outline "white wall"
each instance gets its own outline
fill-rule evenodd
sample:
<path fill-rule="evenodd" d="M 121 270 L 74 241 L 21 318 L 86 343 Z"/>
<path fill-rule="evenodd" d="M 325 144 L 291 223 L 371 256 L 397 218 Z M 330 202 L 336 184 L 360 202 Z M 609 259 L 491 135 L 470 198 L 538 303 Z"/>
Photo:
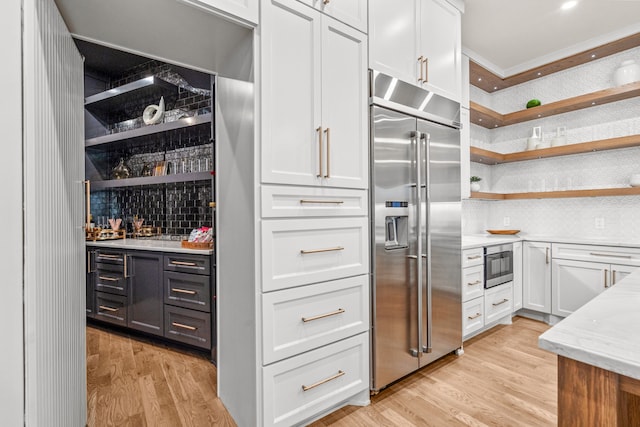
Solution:
<path fill-rule="evenodd" d="M 506 215 L 510 220 L 509 228 L 522 229 L 523 233 L 575 237 L 612 238 L 619 241 L 637 241 L 640 237 L 640 219 L 635 218 L 640 207 L 640 196 L 581 198 L 502 201 L 463 201 L 463 233 L 468 234 L 481 233 L 488 228 L 505 228 L 503 220 Z M 640 147 L 536 160 L 491 166 L 471 163 L 471 174 L 483 177 L 482 191 L 497 192 L 518 192 L 621 187 L 627 187 L 631 173 L 640 173 Z M 523 151 L 533 126 L 541 126 L 546 140 L 551 138 L 557 126 L 566 126 L 568 143 L 585 142 L 640 133 L 640 97 L 491 130 L 472 125 L 470 144 L 502 153 Z M 613 72 L 624 59 L 640 59 L 640 47 L 630 50 L 523 84 L 491 94 L 472 87 L 470 99 L 504 113 L 523 109 L 528 99 L 539 98 L 543 104 L 611 87 Z M 595 218 L 604 218 L 605 229 L 595 229 Z"/>
<path fill-rule="evenodd" d="M 0 342 L 2 342 L 2 353 L 0 367 L 0 424 L 8 426 L 19 426 L 24 424 L 23 415 L 24 410 L 23 393 L 23 323 L 22 294 L 23 290 L 22 255 L 22 188 L 21 184 L 22 170 L 22 124 L 21 120 L 22 102 L 21 86 L 22 82 L 21 51 L 21 4 L 17 1 L 3 3 L 3 10 L 0 16 L 0 26 L 4 40 L 0 47 L 0 55 L 3 59 L 4 66 L 0 67 L 0 79 L 3 83 L 3 101 L 0 105 L 0 127 L 2 131 L 2 167 L 0 167 L 0 198 L 4 205 L 0 211 L 0 220 L 3 225 L 3 243 L 0 247 L 0 268 L 2 272 L 2 297 L 0 301 Z"/>

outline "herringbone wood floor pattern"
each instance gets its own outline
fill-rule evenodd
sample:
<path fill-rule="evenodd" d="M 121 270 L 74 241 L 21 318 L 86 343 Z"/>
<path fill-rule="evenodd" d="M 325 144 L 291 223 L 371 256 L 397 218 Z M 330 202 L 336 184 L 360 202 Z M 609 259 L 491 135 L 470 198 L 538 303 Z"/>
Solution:
<path fill-rule="evenodd" d="M 372 398 L 372 404 L 367 407 L 347 407 L 313 423 L 314 427 L 341 426 L 556 426 L 556 356 L 537 347 L 537 337 L 549 327 L 545 324 L 516 316 L 511 326 L 499 326 L 465 343 L 465 354 L 460 357 L 450 355 L 394 384 Z M 217 397 L 216 386 L 216 368 L 204 357 L 88 326 L 87 344 L 88 427 L 115 426 L 231 426 L 235 424 Z"/>

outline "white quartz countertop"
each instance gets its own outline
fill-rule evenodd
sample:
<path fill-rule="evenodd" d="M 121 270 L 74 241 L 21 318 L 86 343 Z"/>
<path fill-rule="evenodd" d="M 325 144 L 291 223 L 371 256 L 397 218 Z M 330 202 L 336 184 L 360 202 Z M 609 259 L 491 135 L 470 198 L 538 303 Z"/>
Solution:
<path fill-rule="evenodd" d="M 184 253 L 206 255 L 214 254 L 212 249 L 192 249 L 182 248 L 180 241 L 143 239 L 118 239 L 120 240 L 96 241 L 86 241 L 87 246 L 104 248 L 119 249 L 124 249 L 143 250 L 165 252 Z"/>
<path fill-rule="evenodd" d="M 563 356 L 629 377 L 640 379 L 640 268 L 633 273 L 602 293 L 540 336 L 539 343 L 540 347 Z"/>
<path fill-rule="evenodd" d="M 486 234 L 462 235 L 462 249 L 468 249 L 520 241 L 531 241 L 555 243 L 568 243 L 590 245 L 613 246 L 640 248 L 640 242 L 636 241 L 625 241 L 618 239 L 587 237 L 564 237 L 560 236 L 540 235 L 520 233 L 514 235 L 496 235 Z"/>

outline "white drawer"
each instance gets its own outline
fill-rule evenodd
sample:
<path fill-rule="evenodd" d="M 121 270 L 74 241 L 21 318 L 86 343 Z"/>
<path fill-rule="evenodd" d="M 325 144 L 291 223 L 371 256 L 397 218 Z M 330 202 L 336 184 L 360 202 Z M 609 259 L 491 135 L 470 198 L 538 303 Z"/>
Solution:
<path fill-rule="evenodd" d="M 485 326 L 501 318 L 511 314 L 513 311 L 513 291 L 512 282 L 508 282 L 508 283 L 485 290 L 485 294 L 484 298 L 485 304 Z"/>
<path fill-rule="evenodd" d="M 558 258 L 592 262 L 613 263 L 624 265 L 640 266 L 640 248 L 619 247 L 611 246 L 583 245 L 556 243 L 552 243 L 552 258 Z"/>
<path fill-rule="evenodd" d="M 369 333 L 363 333 L 344 340 L 262 368 L 263 378 L 263 404 L 264 426 L 285 426 L 296 425 L 369 388 Z M 310 387 L 306 392 L 302 387 Z"/>
<path fill-rule="evenodd" d="M 263 360 L 265 365 L 348 337 L 369 330 L 369 274 L 355 277 L 263 294 L 262 301 L 263 323 Z"/>
<path fill-rule="evenodd" d="M 478 265 L 462 269 L 462 302 L 467 301 L 484 295 L 484 265 Z"/>
<path fill-rule="evenodd" d="M 369 273 L 368 218 L 356 218 L 280 220 L 262 220 L 262 288 L 265 292 Z"/>
<path fill-rule="evenodd" d="M 261 191 L 262 217 L 268 218 L 281 217 L 332 216 L 366 216 L 368 212 L 368 190 L 337 189 L 333 188 L 312 187 L 278 186 L 262 185 Z"/>
<path fill-rule="evenodd" d="M 462 304 L 463 326 L 463 336 L 466 336 L 480 329 L 484 326 L 484 297 L 480 297 L 466 302 Z"/>
<path fill-rule="evenodd" d="M 462 250 L 462 268 L 465 268 L 478 265 L 484 265 L 484 248 L 480 247 L 480 248 L 468 249 Z"/>

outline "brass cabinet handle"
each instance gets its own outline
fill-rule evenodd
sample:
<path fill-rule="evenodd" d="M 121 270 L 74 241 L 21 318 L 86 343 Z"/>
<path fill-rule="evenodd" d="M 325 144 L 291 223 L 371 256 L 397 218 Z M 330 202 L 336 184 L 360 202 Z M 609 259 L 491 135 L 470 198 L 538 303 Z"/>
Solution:
<path fill-rule="evenodd" d="M 467 256 L 467 259 L 470 260 L 482 258 L 482 256 L 480 255 L 476 255 L 478 256 Z"/>
<path fill-rule="evenodd" d="M 471 320 L 475 319 L 481 316 L 481 313 L 476 313 L 476 314 L 472 316 L 468 316 L 468 319 Z"/>
<path fill-rule="evenodd" d="M 199 328 L 192 326 L 183 324 L 175 322 L 171 322 L 173 326 L 193 331 L 197 330 Z"/>
<path fill-rule="evenodd" d="M 105 276 L 99 276 L 99 279 L 109 281 L 116 282 L 120 280 L 118 278 L 114 278 Z"/>
<path fill-rule="evenodd" d="M 345 309 L 340 308 L 336 310 L 335 311 L 323 314 L 310 317 L 303 317 L 301 318 L 302 322 L 308 322 L 340 314 L 345 313 Z"/>
<path fill-rule="evenodd" d="M 102 253 L 97 257 L 101 258 L 116 259 L 121 260 L 120 255 L 102 254 Z"/>
<path fill-rule="evenodd" d="M 197 292 L 196 291 L 183 289 L 177 288 L 171 288 L 172 293 L 173 292 L 186 294 L 193 295 L 197 294 Z"/>
<path fill-rule="evenodd" d="M 129 278 L 127 266 L 127 255 L 125 254 L 123 258 L 124 258 L 124 278 Z"/>
<path fill-rule="evenodd" d="M 424 57 L 422 56 L 421 55 L 418 59 L 418 61 L 420 72 L 420 76 L 418 80 L 418 82 L 423 82 L 424 78 L 423 77 L 423 65 L 422 67 Z"/>
<path fill-rule="evenodd" d="M 345 249 L 344 247 L 338 246 L 336 247 L 332 248 L 328 248 L 309 250 L 300 250 L 301 255 L 302 254 L 310 254 L 335 251 L 340 251 Z"/>
<path fill-rule="evenodd" d="M 627 259 L 631 259 L 633 257 L 630 255 L 622 255 L 608 254 L 591 252 L 590 255 L 595 256 L 610 257 Z"/>
<path fill-rule="evenodd" d="M 477 284 L 483 283 L 479 280 L 474 281 L 476 282 L 468 282 L 467 284 L 470 286 L 479 285 Z"/>
<path fill-rule="evenodd" d="M 344 202 L 345 201 L 339 200 L 315 200 L 301 199 L 299 204 L 343 204 Z"/>
<path fill-rule="evenodd" d="M 96 271 L 94 270 L 92 270 L 91 267 L 92 263 L 91 262 L 91 255 L 93 254 L 95 258 L 95 251 L 88 251 L 87 254 L 87 273 L 92 273 Z"/>
<path fill-rule="evenodd" d="M 322 178 L 323 156 L 323 142 L 322 133 L 323 135 L 322 125 L 315 130 L 318 132 L 318 139 L 319 159 L 319 163 L 318 174 L 316 175 L 318 178 Z"/>
<path fill-rule="evenodd" d="M 426 83 L 429 81 L 428 74 L 428 58 L 424 56 L 423 63 L 425 71 L 424 79 L 424 83 Z"/>
<path fill-rule="evenodd" d="M 169 263 L 173 265 L 182 266 L 197 267 L 197 263 L 191 262 L 176 261 L 172 261 Z"/>
<path fill-rule="evenodd" d="M 330 133 L 330 128 L 326 128 L 324 132 L 326 133 L 326 174 L 323 176 L 326 178 L 330 178 L 330 140 L 331 142 Z"/>
<path fill-rule="evenodd" d="M 344 375 L 345 375 L 345 371 L 339 370 L 338 373 L 330 377 L 317 382 L 309 386 L 302 385 L 302 390 L 306 392 L 307 391 L 317 387 L 328 382 L 336 379 Z"/>
<path fill-rule="evenodd" d="M 545 258 L 546 264 L 549 264 L 549 249 L 548 247 L 544 249 L 546 249 L 545 255 Z"/>
<path fill-rule="evenodd" d="M 604 269 L 604 287 L 607 288 L 609 287 L 607 282 L 608 270 L 609 269 Z"/>
<path fill-rule="evenodd" d="M 100 309 L 112 312 L 116 312 L 120 310 L 118 309 L 106 306 L 100 305 L 99 306 Z"/>
<path fill-rule="evenodd" d="M 509 301 L 509 300 L 505 298 L 501 301 L 497 303 L 492 303 L 493 306 L 497 306 L 505 303 Z"/>

